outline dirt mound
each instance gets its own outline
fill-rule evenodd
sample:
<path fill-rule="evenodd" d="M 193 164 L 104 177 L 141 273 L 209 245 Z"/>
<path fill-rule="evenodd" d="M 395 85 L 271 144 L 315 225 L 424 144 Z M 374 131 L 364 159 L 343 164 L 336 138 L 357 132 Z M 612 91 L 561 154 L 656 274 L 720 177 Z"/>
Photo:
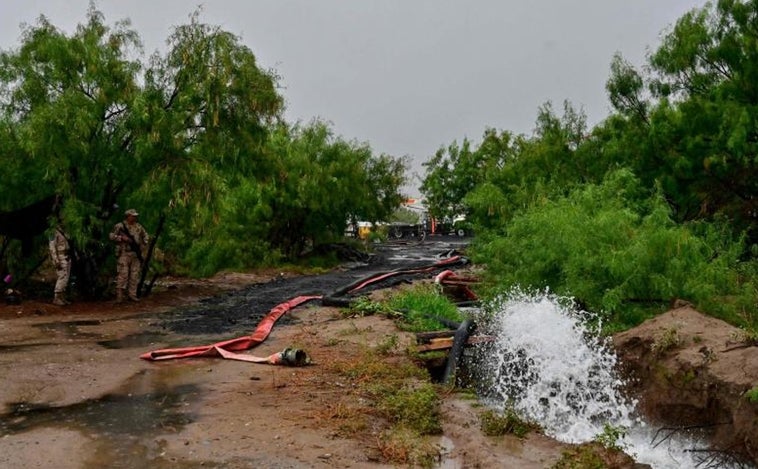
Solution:
<path fill-rule="evenodd" d="M 752 402 L 746 394 L 758 384 L 758 346 L 742 330 L 717 319 L 702 314 L 687 304 L 682 305 L 646 322 L 635 328 L 616 335 L 614 341 L 621 362 L 630 379 L 630 393 L 639 400 L 639 409 L 647 419 L 664 427 L 668 435 L 678 432 L 696 432 L 707 437 L 713 443 L 712 453 L 731 460 L 758 462 L 758 403 Z"/>

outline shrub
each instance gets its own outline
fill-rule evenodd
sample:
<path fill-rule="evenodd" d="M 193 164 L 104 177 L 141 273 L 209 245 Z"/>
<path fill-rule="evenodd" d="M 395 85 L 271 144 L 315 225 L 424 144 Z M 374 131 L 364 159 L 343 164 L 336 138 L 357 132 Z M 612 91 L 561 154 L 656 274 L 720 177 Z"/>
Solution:
<path fill-rule="evenodd" d="M 475 244 L 472 251 L 474 261 L 487 265 L 488 281 L 502 291 L 516 286 L 541 291 L 547 288 L 561 296 L 574 297 L 589 310 L 606 315 L 605 325 L 611 330 L 628 328 L 666 309 L 672 297 L 687 299 L 703 310 L 737 325 L 755 320 L 745 314 L 758 298 L 754 277 L 744 274 L 754 271 L 754 266 L 739 262 L 744 245 L 740 239 L 732 239 L 726 222 L 719 220 L 679 225 L 673 221 L 668 206 L 661 196 L 639 199 L 640 185 L 628 170 L 613 172 L 601 185 L 585 185 L 555 199 L 540 199 L 508 222 L 505 235 Z"/>

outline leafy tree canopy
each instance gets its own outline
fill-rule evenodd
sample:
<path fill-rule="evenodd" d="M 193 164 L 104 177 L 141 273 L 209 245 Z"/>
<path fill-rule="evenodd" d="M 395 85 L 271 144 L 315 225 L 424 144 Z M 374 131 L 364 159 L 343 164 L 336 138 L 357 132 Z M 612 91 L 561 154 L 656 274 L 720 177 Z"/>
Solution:
<path fill-rule="evenodd" d="M 158 244 L 163 268 L 200 275 L 231 267 L 242 268 L 298 255 L 307 246 L 342 234 L 348 217 L 357 215 L 381 219 L 399 205 L 406 162 L 387 155 L 373 155 L 369 146 L 336 138 L 324 123 L 290 126 L 282 120 L 283 102 L 275 72 L 261 68 L 251 50 L 234 34 L 201 22 L 197 11 L 189 16 L 189 23 L 175 27 L 167 42 L 167 50 L 142 61 L 140 39 L 127 20 L 111 26 L 93 5 L 72 35 L 64 34 L 44 17 L 24 29 L 20 48 L 0 52 L 0 163 L 5 168 L 0 183 L 0 212 L 14 210 L 53 195 L 58 200 L 57 214 L 72 239 L 79 257 L 77 276 L 93 295 L 102 291 L 113 268 L 112 249 L 106 235 L 128 207 L 137 207 L 147 228 L 163 227 Z M 32 257 L 21 253 L 6 236 L 0 256 L 0 270 L 32 270 L 44 256 L 45 236 L 35 232 L 37 248 Z"/>

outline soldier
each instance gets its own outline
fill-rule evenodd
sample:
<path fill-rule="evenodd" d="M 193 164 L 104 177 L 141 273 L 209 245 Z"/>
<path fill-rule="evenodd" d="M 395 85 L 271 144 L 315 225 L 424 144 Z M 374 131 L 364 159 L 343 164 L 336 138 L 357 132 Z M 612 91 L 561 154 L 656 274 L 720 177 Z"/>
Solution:
<path fill-rule="evenodd" d="M 137 294 L 137 288 L 140 277 L 143 259 L 142 252 L 148 243 L 148 234 L 142 225 L 137 222 L 138 212 L 133 209 L 125 210 L 125 220 L 116 224 L 108 237 L 116 243 L 117 267 L 117 279 L 116 284 L 117 302 L 122 302 L 127 298 L 133 301 L 139 301 Z"/>
<path fill-rule="evenodd" d="M 49 240 L 49 250 L 51 258 L 56 270 L 57 279 L 55 284 L 53 304 L 61 306 L 70 304 L 65 295 L 69 280 L 71 271 L 70 252 L 70 247 L 69 242 L 60 224 L 58 224 Z"/>

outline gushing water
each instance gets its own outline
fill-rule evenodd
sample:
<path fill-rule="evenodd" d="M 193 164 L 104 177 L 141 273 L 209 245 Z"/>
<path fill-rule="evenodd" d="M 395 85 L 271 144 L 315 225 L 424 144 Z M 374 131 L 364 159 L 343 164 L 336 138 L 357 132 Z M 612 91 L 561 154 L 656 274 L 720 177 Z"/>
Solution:
<path fill-rule="evenodd" d="M 547 435 L 567 443 L 580 443 L 590 441 L 615 429 L 625 433 L 623 440 L 615 442 L 638 461 L 659 468 L 710 467 L 687 449 L 705 447 L 702 443 L 692 439 L 683 440 L 676 435 L 666 438 L 656 438 L 656 432 L 635 415 L 635 402 L 626 398 L 622 391 L 624 384 L 616 372 L 616 357 L 610 344 L 587 326 L 589 314 L 573 307 L 569 301 L 548 294 L 530 295 L 519 292 L 513 292 L 494 301 L 482 310 L 482 320 L 477 322 L 499 338 L 491 349 L 482 349 L 477 372 L 477 381 L 485 384 L 481 393 L 495 409 L 510 407 L 525 419 L 538 423 Z"/>

